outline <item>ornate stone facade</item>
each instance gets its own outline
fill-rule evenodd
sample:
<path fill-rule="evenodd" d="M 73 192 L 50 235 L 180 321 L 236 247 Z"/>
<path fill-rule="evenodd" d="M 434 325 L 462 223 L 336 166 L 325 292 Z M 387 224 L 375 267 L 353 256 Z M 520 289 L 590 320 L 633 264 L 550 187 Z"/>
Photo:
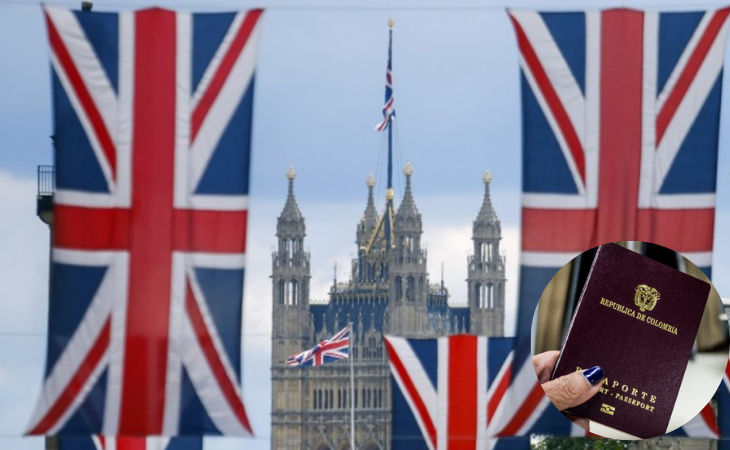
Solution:
<path fill-rule="evenodd" d="M 356 229 L 357 257 L 353 260 L 350 280 L 334 283 L 330 290 L 328 303 L 309 303 L 310 255 L 304 251 L 305 222 L 294 197 L 294 170 L 288 171 L 289 192 L 277 225 L 278 250 L 272 255 L 273 319 L 272 344 L 272 449 L 341 450 L 350 448 L 350 407 L 354 400 L 356 425 L 356 445 L 359 450 L 387 450 L 391 448 L 390 384 L 386 353 L 382 341 L 383 333 L 412 337 L 434 337 L 462 333 L 501 336 L 504 330 L 505 260 L 500 254 L 501 226 L 491 203 L 489 191 L 492 175 L 484 175 L 485 193 L 483 203 L 473 226 L 474 254 L 468 257 L 468 307 L 453 307 L 448 304 L 449 293 L 443 283 L 431 284 L 427 270 L 427 250 L 421 247 L 422 220 L 414 199 L 411 183 L 413 169 L 409 162 L 404 169 L 406 181 L 404 194 L 396 213 L 392 190 L 388 190 L 386 207 L 382 215 L 378 215 L 373 198 L 374 180 L 369 176 L 367 205 Z M 354 397 L 351 393 L 349 363 L 342 362 L 313 368 L 287 367 L 284 363 L 288 356 L 300 352 L 348 325 L 352 323 L 352 355 L 355 373 Z"/>

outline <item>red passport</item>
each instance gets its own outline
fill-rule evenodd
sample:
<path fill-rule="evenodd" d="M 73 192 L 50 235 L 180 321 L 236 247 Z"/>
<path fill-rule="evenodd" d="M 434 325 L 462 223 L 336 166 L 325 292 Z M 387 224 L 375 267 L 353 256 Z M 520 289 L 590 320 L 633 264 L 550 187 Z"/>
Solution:
<path fill-rule="evenodd" d="M 649 438 L 665 434 L 697 333 L 710 290 L 710 284 L 615 244 L 606 244 L 599 247 L 563 343 L 552 379 L 579 370 L 601 365 L 607 378 L 599 393 L 584 404 L 569 408 L 566 412 L 587 418 L 641 438 Z"/>

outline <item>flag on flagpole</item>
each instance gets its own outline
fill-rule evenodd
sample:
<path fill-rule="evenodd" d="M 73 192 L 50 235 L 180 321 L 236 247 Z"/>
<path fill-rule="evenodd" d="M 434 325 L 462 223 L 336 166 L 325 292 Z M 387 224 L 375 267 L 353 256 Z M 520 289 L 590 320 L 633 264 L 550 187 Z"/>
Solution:
<path fill-rule="evenodd" d="M 333 336 L 320 342 L 312 348 L 297 354 L 289 356 L 286 361 L 286 365 L 291 366 L 299 366 L 304 367 L 317 366 L 349 358 L 350 333 L 351 329 L 349 324 Z"/>
<path fill-rule="evenodd" d="M 504 435 L 526 435 L 532 433 L 564 434 L 561 424 L 566 420 L 550 404 L 536 380 L 531 362 L 530 339 L 533 314 L 543 289 L 561 267 L 585 250 L 609 242 L 628 240 L 650 241 L 682 253 L 710 276 L 713 244 L 719 120 L 723 62 L 730 8 L 696 12 L 664 12 L 621 9 L 551 13 L 512 10 L 508 12 L 516 33 L 520 59 L 522 92 L 523 152 L 522 239 L 517 335 L 511 391 L 512 419 L 500 432 Z"/>
<path fill-rule="evenodd" d="M 395 117 L 393 90 L 392 69 L 392 46 L 393 24 L 392 18 L 389 21 L 389 38 L 388 57 L 386 74 L 385 95 L 384 105 L 382 110 L 383 120 L 375 126 L 375 130 L 379 132 L 385 130 L 389 124 Z"/>
<path fill-rule="evenodd" d="M 45 381 L 27 433 L 37 435 L 103 434 L 107 436 L 183 435 L 218 434 L 244 436 L 253 434 L 241 395 L 240 343 L 255 62 L 262 10 L 208 14 L 171 11 L 155 8 L 137 11 L 85 13 L 47 5 L 43 7 L 49 38 L 52 70 L 56 175 L 48 347 Z"/>
<path fill-rule="evenodd" d="M 320 342 L 312 348 L 291 356 L 286 359 L 286 365 L 291 366 L 305 367 L 318 366 L 338 361 L 345 359 L 349 359 L 350 379 L 350 399 L 355 399 L 354 367 L 353 360 L 350 354 L 350 334 L 352 326 L 350 322 L 348 325 L 333 336 Z M 355 404 L 352 400 L 350 403 L 350 445 L 352 449 L 356 448 L 355 437 Z"/>

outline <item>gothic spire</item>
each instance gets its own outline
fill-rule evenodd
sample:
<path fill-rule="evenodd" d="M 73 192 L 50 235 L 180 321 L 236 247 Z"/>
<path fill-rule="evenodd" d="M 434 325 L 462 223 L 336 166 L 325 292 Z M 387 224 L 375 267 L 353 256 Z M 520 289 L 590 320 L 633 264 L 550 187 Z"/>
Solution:
<path fill-rule="evenodd" d="M 405 222 L 412 218 L 420 224 L 421 217 L 414 201 L 411 186 L 411 177 L 413 173 L 413 168 L 410 162 L 408 161 L 405 166 L 403 171 L 406 177 L 406 185 L 403 199 L 396 214 L 395 221 L 395 225 L 397 229 L 399 223 Z"/>
<path fill-rule="evenodd" d="M 367 179 L 366 182 L 368 189 L 368 198 L 366 208 L 363 217 L 363 221 L 367 228 L 372 228 L 377 224 L 378 216 L 376 208 L 374 202 L 374 198 L 373 191 L 375 184 L 375 180 L 372 174 L 370 174 Z"/>
<path fill-rule="evenodd" d="M 366 183 L 368 188 L 368 198 L 366 208 L 357 228 L 357 242 L 359 247 L 365 247 L 370 240 L 376 227 L 377 227 L 379 218 L 374 201 L 373 189 L 375 184 L 375 180 L 372 174 L 367 177 Z"/>
<path fill-rule="evenodd" d="M 476 222 L 485 223 L 499 221 L 491 202 L 490 191 L 490 185 L 492 180 L 492 176 L 489 170 L 486 170 L 482 178 L 485 188 L 483 202 L 477 217 Z"/>
<path fill-rule="evenodd" d="M 286 175 L 288 180 L 288 193 L 284 209 L 281 215 L 282 217 L 285 216 L 292 219 L 297 219 L 301 218 L 301 213 L 295 199 L 294 192 L 294 180 L 296 176 L 296 173 L 292 165 L 288 170 Z"/>
<path fill-rule="evenodd" d="M 305 228 L 304 219 L 297 204 L 294 193 L 294 180 L 297 174 L 291 165 L 286 174 L 288 181 L 288 195 L 283 209 L 278 219 L 277 228 L 277 236 L 288 235 L 299 235 L 303 236 L 305 232 Z"/>

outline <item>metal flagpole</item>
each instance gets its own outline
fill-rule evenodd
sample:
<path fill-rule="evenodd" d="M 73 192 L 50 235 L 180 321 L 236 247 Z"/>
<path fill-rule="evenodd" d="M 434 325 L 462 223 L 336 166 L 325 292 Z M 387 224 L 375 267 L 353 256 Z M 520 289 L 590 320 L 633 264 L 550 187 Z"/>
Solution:
<path fill-rule="evenodd" d="M 355 403 L 354 372 L 354 365 L 353 361 L 354 357 L 353 352 L 353 334 L 352 321 L 347 325 L 350 327 L 349 348 L 350 371 L 351 391 L 351 396 L 350 400 L 351 406 L 350 422 L 351 444 L 351 449 L 356 450 L 355 443 L 355 415 L 354 411 Z"/>

